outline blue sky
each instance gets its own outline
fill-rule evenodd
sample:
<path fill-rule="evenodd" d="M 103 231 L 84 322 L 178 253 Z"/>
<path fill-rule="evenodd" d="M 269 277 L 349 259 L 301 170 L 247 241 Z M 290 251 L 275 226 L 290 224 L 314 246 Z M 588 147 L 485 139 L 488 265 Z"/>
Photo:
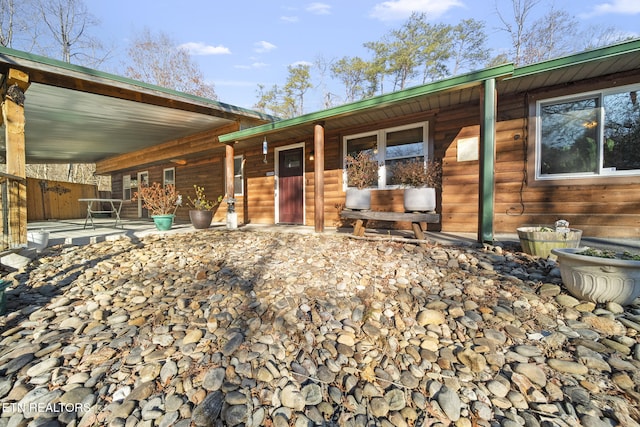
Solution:
<path fill-rule="evenodd" d="M 268 88 L 275 84 L 282 86 L 288 77 L 287 66 L 302 63 L 314 63 L 319 56 L 328 61 L 348 56 L 370 57 L 369 51 L 363 47 L 363 43 L 378 40 L 389 31 L 400 27 L 413 11 L 425 12 L 432 23 L 456 24 L 470 17 L 485 22 L 491 48 L 497 51 L 508 49 L 509 43 L 506 33 L 499 31 L 501 24 L 495 10 L 497 5 L 504 16 L 511 16 L 511 0 L 332 0 L 328 1 L 234 0 L 230 1 L 208 0 L 86 0 L 88 9 L 101 23 L 92 30 L 101 40 L 115 48 L 110 70 L 122 75 L 124 56 L 131 37 L 147 26 L 152 32 L 163 31 L 179 44 L 189 49 L 208 82 L 213 83 L 220 101 L 250 109 L 257 100 L 257 86 L 262 83 Z M 585 28 L 591 25 L 610 26 L 636 37 L 640 36 L 640 0 L 556 0 L 555 9 L 563 9 L 574 15 Z M 310 90 L 305 97 L 305 111 L 322 110 L 321 89 Z M 555 2 L 542 0 L 535 10 L 541 15 Z M 317 77 L 313 83 L 318 86 L 321 82 Z"/>

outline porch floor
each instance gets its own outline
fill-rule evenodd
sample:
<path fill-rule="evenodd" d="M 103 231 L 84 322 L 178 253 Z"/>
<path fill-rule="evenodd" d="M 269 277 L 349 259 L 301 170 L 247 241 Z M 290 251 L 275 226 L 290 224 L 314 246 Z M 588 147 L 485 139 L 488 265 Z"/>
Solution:
<path fill-rule="evenodd" d="M 71 245 L 83 245 L 108 240 L 113 240 L 124 236 L 139 238 L 151 234 L 159 233 L 170 234 L 195 231 L 189 222 L 176 222 L 169 231 L 158 231 L 152 220 L 142 219 L 122 219 L 122 227 L 114 228 L 114 219 L 108 218 L 100 218 L 94 219 L 95 229 L 89 225 L 84 229 L 85 218 L 75 219 L 48 221 L 37 221 L 28 223 L 28 236 L 31 243 L 31 232 L 42 230 L 49 232 L 48 246 L 64 244 Z M 582 236 L 581 245 L 621 251 L 627 250 L 633 252 L 640 253 L 640 238 L 623 238 L 611 239 Z M 477 244 L 477 237 L 475 233 L 455 233 L 426 231 L 425 236 L 431 242 L 438 243 L 444 245 L 458 245 L 467 246 Z M 316 232 L 312 226 L 286 225 L 248 224 L 239 226 L 239 229 L 245 229 L 312 234 Z M 375 230 L 367 229 L 367 237 L 398 237 L 413 238 L 412 230 Z M 506 244 L 519 244 L 517 233 L 512 234 L 494 234 L 494 242 Z M 352 235 L 352 227 L 343 228 L 325 227 L 324 234 L 337 234 Z M 211 228 L 226 229 L 226 223 L 213 223 Z"/>

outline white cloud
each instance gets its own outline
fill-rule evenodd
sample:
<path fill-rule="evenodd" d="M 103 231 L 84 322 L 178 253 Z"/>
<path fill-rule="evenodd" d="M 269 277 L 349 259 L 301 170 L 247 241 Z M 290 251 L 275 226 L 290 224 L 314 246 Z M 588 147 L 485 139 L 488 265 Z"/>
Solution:
<path fill-rule="evenodd" d="M 299 18 L 296 16 L 281 16 L 280 20 L 287 22 L 294 23 L 299 21 Z"/>
<path fill-rule="evenodd" d="M 252 69 L 260 69 L 268 67 L 268 64 L 263 62 L 255 62 L 249 65 L 235 65 L 234 68 L 239 69 L 251 70 Z"/>
<path fill-rule="evenodd" d="M 215 46 L 207 45 L 203 43 L 199 42 L 190 42 L 179 45 L 178 48 L 188 50 L 189 54 L 196 55 L 212 55 L 227 54 L 231 54 L 231 50 L 223 46 Z"/>
<path fill-rule="evenodd" d="M 302 65 L 312 66 L 313 64 L 313 63 L 306 61 L 297 61 L 289 65 L 293 66 L 291 67 L 304 66 Z"/>
<path fill-rule="evenodd" d="M 329 4 L 323 3 L 315 2 L 310 4 L 309 4 L 306 9 L 308 12 L 319 15 L 323 15 L 330 14 L 331 12 L 331 7 Z"/>
<path fill-rule="evenodd" d="M 254 43 L 255 48 L 254 50 L 259 53 L 264 53 L 276 49 L 275 45 L 269 42 L 265 41 L 261 41 Z"/>
<path fill-rule="evenodd" d="M 608 14 L 623 14 L 632 15 L 640 13 L 640 2 L 637 0 L 614 0 L 607 3 L 601 3 L 594 6 L 591 11 L 585 13 L 580 15 L 581 17 L 586 18 Z"/>
<path fill-rule="evenodd" d="M 460 0 L 389 0 L 375 5 L 370 14 L 370 16 L 382 21 L 388 21 L 408 18 L 412 12 L 423 12 L 427 14 L 429 18 L 435 18 L 440 16 L 453 7 L 464 6 Z"/>

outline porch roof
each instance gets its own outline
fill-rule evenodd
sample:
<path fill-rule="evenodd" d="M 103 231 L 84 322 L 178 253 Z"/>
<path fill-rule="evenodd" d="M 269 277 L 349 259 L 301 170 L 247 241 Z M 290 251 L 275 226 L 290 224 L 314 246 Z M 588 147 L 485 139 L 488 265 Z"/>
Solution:
<path fill-rule="evenodd" d="M 259 144 L 264 137 L 274 134 L 283 139 L 308 137 L 312 131 L 308 127 L 313 124 L 323 122 L 327 131 L 369 123 L 421 112 L 438 110 L 452 105 L 479 102 L 482 83 L 488 79 L 496 79 L 498 95 L 521 93 L 561 84 L 567 84 L 573 81 L 589 79 L 640 68 L 640 38 L 606 47 L 579 53 L 531 65 L 515 68 L 511 63 L 479 71 L 344 105 L 223 135 L 219 138 L 222 143 Z"/>
<path fill-rule="evenodd" d="M 305 137 L 309 135 L 309 125 L 324 122 L 327 130 L 360 125 L 416 113 L 436 110 L 452 105 L 463 103 L 480 102 L 482 81 L 493 78 L 498 79 L 511 75 L 513 71 L 513 64 L 504 64 L 499 66 L 458 76 L 403 90 L 308 114 L 226 134 L 219 137 L 221 143 L 261 143 L 263 137 L 277 133 L 279 137 L 286 138 Z"/>
<path fill-rule="evenodd" d="M 31 84 L 25 93 L 25 144 L 27 163 L 85 162 L 92 163 L 117 155 L 127 153 L 205 131 L 213 130 L 239 121 L 241 128 L 274 121 L 275 117 L 251 110 L 212 100 L 187 94 L 80 66 L 11 49 L 0 47 L 0 84 L 6 77 L 9 69 L 17 69 L 27 73 Z M 5 133 L 0 131 L 0 155 L 5 156 Z"/>

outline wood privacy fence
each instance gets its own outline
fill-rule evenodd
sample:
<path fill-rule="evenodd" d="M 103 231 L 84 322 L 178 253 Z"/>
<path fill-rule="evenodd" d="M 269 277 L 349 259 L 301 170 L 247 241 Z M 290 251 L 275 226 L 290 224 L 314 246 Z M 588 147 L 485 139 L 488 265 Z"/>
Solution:
<path fill-rule="evenodd" d="M 106 198 L 110 197 L 108 192 L 98 192 L 97 186 L 93 185 L 54 181 L 31 178 L 27 178 L 27 221 L 55 220 L 85 218 L 87 207 L 85 203 L 80 203 L 77 199 L 86 198 L 94 198 L 99 197 Z"/>

